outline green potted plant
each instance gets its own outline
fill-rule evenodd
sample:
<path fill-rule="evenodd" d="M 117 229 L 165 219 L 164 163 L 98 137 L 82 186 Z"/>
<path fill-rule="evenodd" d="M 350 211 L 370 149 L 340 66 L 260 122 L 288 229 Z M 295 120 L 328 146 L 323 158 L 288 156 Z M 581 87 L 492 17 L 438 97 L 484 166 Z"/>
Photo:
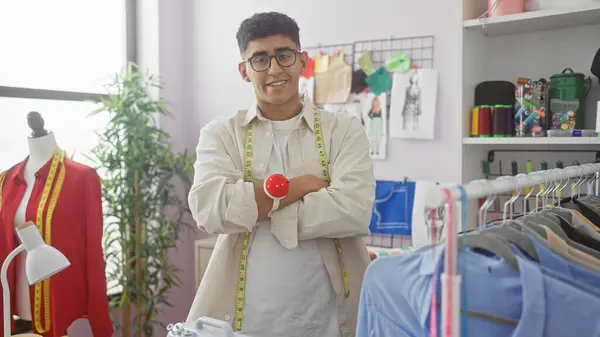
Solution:
<path fill-rule="evenodd" d="M 122 337 L 141 336 L 152 336 L 161 309 L 170 305 L 167 299 L 169 288 L 180 286 L 179 275 L 181 271 L 167 260 L 169 249 L 175 247 L 183 230 L 190 225 L 186 221 L 189 211 L 185 197 L 191 185 L 193 160 L 186 153 L 180 154 L 173 153 L 169 134 L 160 129 L 157 124 L 158 115 L 169 115 L 164 98 L 152 98 L 151 89 L 162 85 L 155 76 L 139 73 L 137 65 L 130 63 L 124 72 L 116 75 L 107 88 L 107 94 L 98 103 L 100 107 L 91 114 L 108 114 L 109 122 L 104 132 L 99 135 L 99 143 L 92 153 L 92 158 L 96 163 L 102 182 L 105 222 L 104 245 L 109 290 L 118 290 L 117 295 L 110 296 L 110 309 L 122 309 L 122 318 L 116 328 L 122 331 Z"/>

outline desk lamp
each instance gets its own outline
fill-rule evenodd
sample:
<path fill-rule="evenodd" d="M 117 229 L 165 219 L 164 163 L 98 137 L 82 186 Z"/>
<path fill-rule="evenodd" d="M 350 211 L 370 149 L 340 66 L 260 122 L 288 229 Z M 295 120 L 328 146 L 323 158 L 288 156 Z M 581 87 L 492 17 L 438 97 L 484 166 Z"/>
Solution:
<path fill-rule="evenodd" d="M 22 244 L 12 251 L 4 261 L 0 270 L 0 277 L 3 293 L 4 336 L 11 336 L 10 292 L 7 277 L 8 267 L 12 260 L 21 252 L 27 251 L 26 262 L 26 273 L 29 284 L 32 285 L 46 279 L 68 267 L 70 263 L 64 255 L 56 249 L 46 244 L 43 240 L 34 223 L 30 221 L 17 227 L 16 232 Z"/>

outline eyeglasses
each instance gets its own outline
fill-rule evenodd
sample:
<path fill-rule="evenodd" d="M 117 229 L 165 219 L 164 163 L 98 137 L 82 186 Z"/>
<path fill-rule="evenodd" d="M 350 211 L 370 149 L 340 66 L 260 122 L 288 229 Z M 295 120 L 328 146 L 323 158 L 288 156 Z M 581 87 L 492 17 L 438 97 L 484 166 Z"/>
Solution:
<path fill-rule="evenodd" d="M 275 58 L 280 67 L 291 67 L 296 63 L 298 51 L 290 49 L 286 49 L 278 51 L 274 56 L 266 54 L 255 55 L 243 63 L 249 63 L 254 71 L 259 72 L 263 72 L 269 69 L 271 66 L 272 59 Z"/>

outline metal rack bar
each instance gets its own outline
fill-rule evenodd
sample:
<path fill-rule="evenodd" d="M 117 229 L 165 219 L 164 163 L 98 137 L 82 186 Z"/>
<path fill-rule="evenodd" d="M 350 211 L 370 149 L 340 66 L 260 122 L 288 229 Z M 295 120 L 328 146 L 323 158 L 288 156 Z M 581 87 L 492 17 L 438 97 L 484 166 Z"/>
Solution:
<path fill-rule="evenodd" d="M 544 171 L 536 171 L 529 174 L 520 174 L 516 176 L 507 176 L 492 180 L 475 181 L 462 185 L 466 193 L 467 199 L 475 199 L 495 194 L 508 193 L 513 190 L 522 189 L 526 187 L 557 182 L 561 179 L 572 178 L 595 174 L 600 172 L 600 164 L 584 164 L 576 166 L 570 166 L 563 169 L 552 169 Z M 446 196 L 441 188 L 435 188 L 428 192 L 425 197 L 425 206 L 427 209 L 438 208 L 446 203 Z M 450 192 L 454 200 L 461 200 L 461 195 L 459 188 L 455 187 L 447 188 Z"/>

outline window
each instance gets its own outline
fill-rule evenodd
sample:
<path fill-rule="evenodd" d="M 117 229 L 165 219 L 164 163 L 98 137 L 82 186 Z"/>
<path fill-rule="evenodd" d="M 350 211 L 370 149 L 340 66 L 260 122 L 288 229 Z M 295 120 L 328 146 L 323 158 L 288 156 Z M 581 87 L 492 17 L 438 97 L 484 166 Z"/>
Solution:
<path fill-rule="evenodd" d="M 45 123 L 45 129 L 53 132 L 60 147 L 65 150 L 69 158 L 89 166 L 94 166 L 87 156 L 90 150 L 98 144 L 98 138 L 95 132 L 101 132 L 108 121 L 105 115 L 99 115 L 89 118 L 88 114 L 95 109 L 95 103 L 72 101 L 46 100 L 11 98 L 0 97 L 0 110 L 3 116 L 1 122 L 6 127 L 0 135 L 0 149 L 2 149 L 2 156 L 0 156 L 0 171 L 4 171 L 25 158 L 28 154 L 27 135 L 32 133 L 27 124 L 26 115 L 31 111 L 37 111 L 41 113 Z"/>
<path fill-rule="evenodd" d="M 125 1 L 116 0 L 85 0 L 62 0 L 58 1 L 38 0 L 20 0 L 16 1 L 0 1 L 0 45 L 3 49 L 0 53 L 0 86 L 97 93 L 104 93 L 103 86 L 112 75 L 123 67 L 126 61 Z"/>
<path fill-rule="evenodd" d="M 31 111 L 38 111 L 44 119 L 46 129 L 53 132 L 59 145 L 73 160 L 91 166 L 95 166 L 87 157 L 90 151 L 98 142 L 97 132 L 103 132 L 108 121 L 106 116 L 88 117 L 96 105 L 85 100 L 98 99 L 105 93 L 104 85 L 110 82 L 113 75 L 123 70 L 128 61 L 135 61 L 135 0 L 62 0 L 58 1 L 38 0 L 19 0 L 15 1 L 0 1 L 0 123 L 0 172 L 22 161 L 28 154 L 27 138 L 31 131 L 27 124 L 26 116 Z M 109 293 L 114 294 L 121 290 L 109 283 Z M 109 264 L 107 272 L 113 271 Z"/>

